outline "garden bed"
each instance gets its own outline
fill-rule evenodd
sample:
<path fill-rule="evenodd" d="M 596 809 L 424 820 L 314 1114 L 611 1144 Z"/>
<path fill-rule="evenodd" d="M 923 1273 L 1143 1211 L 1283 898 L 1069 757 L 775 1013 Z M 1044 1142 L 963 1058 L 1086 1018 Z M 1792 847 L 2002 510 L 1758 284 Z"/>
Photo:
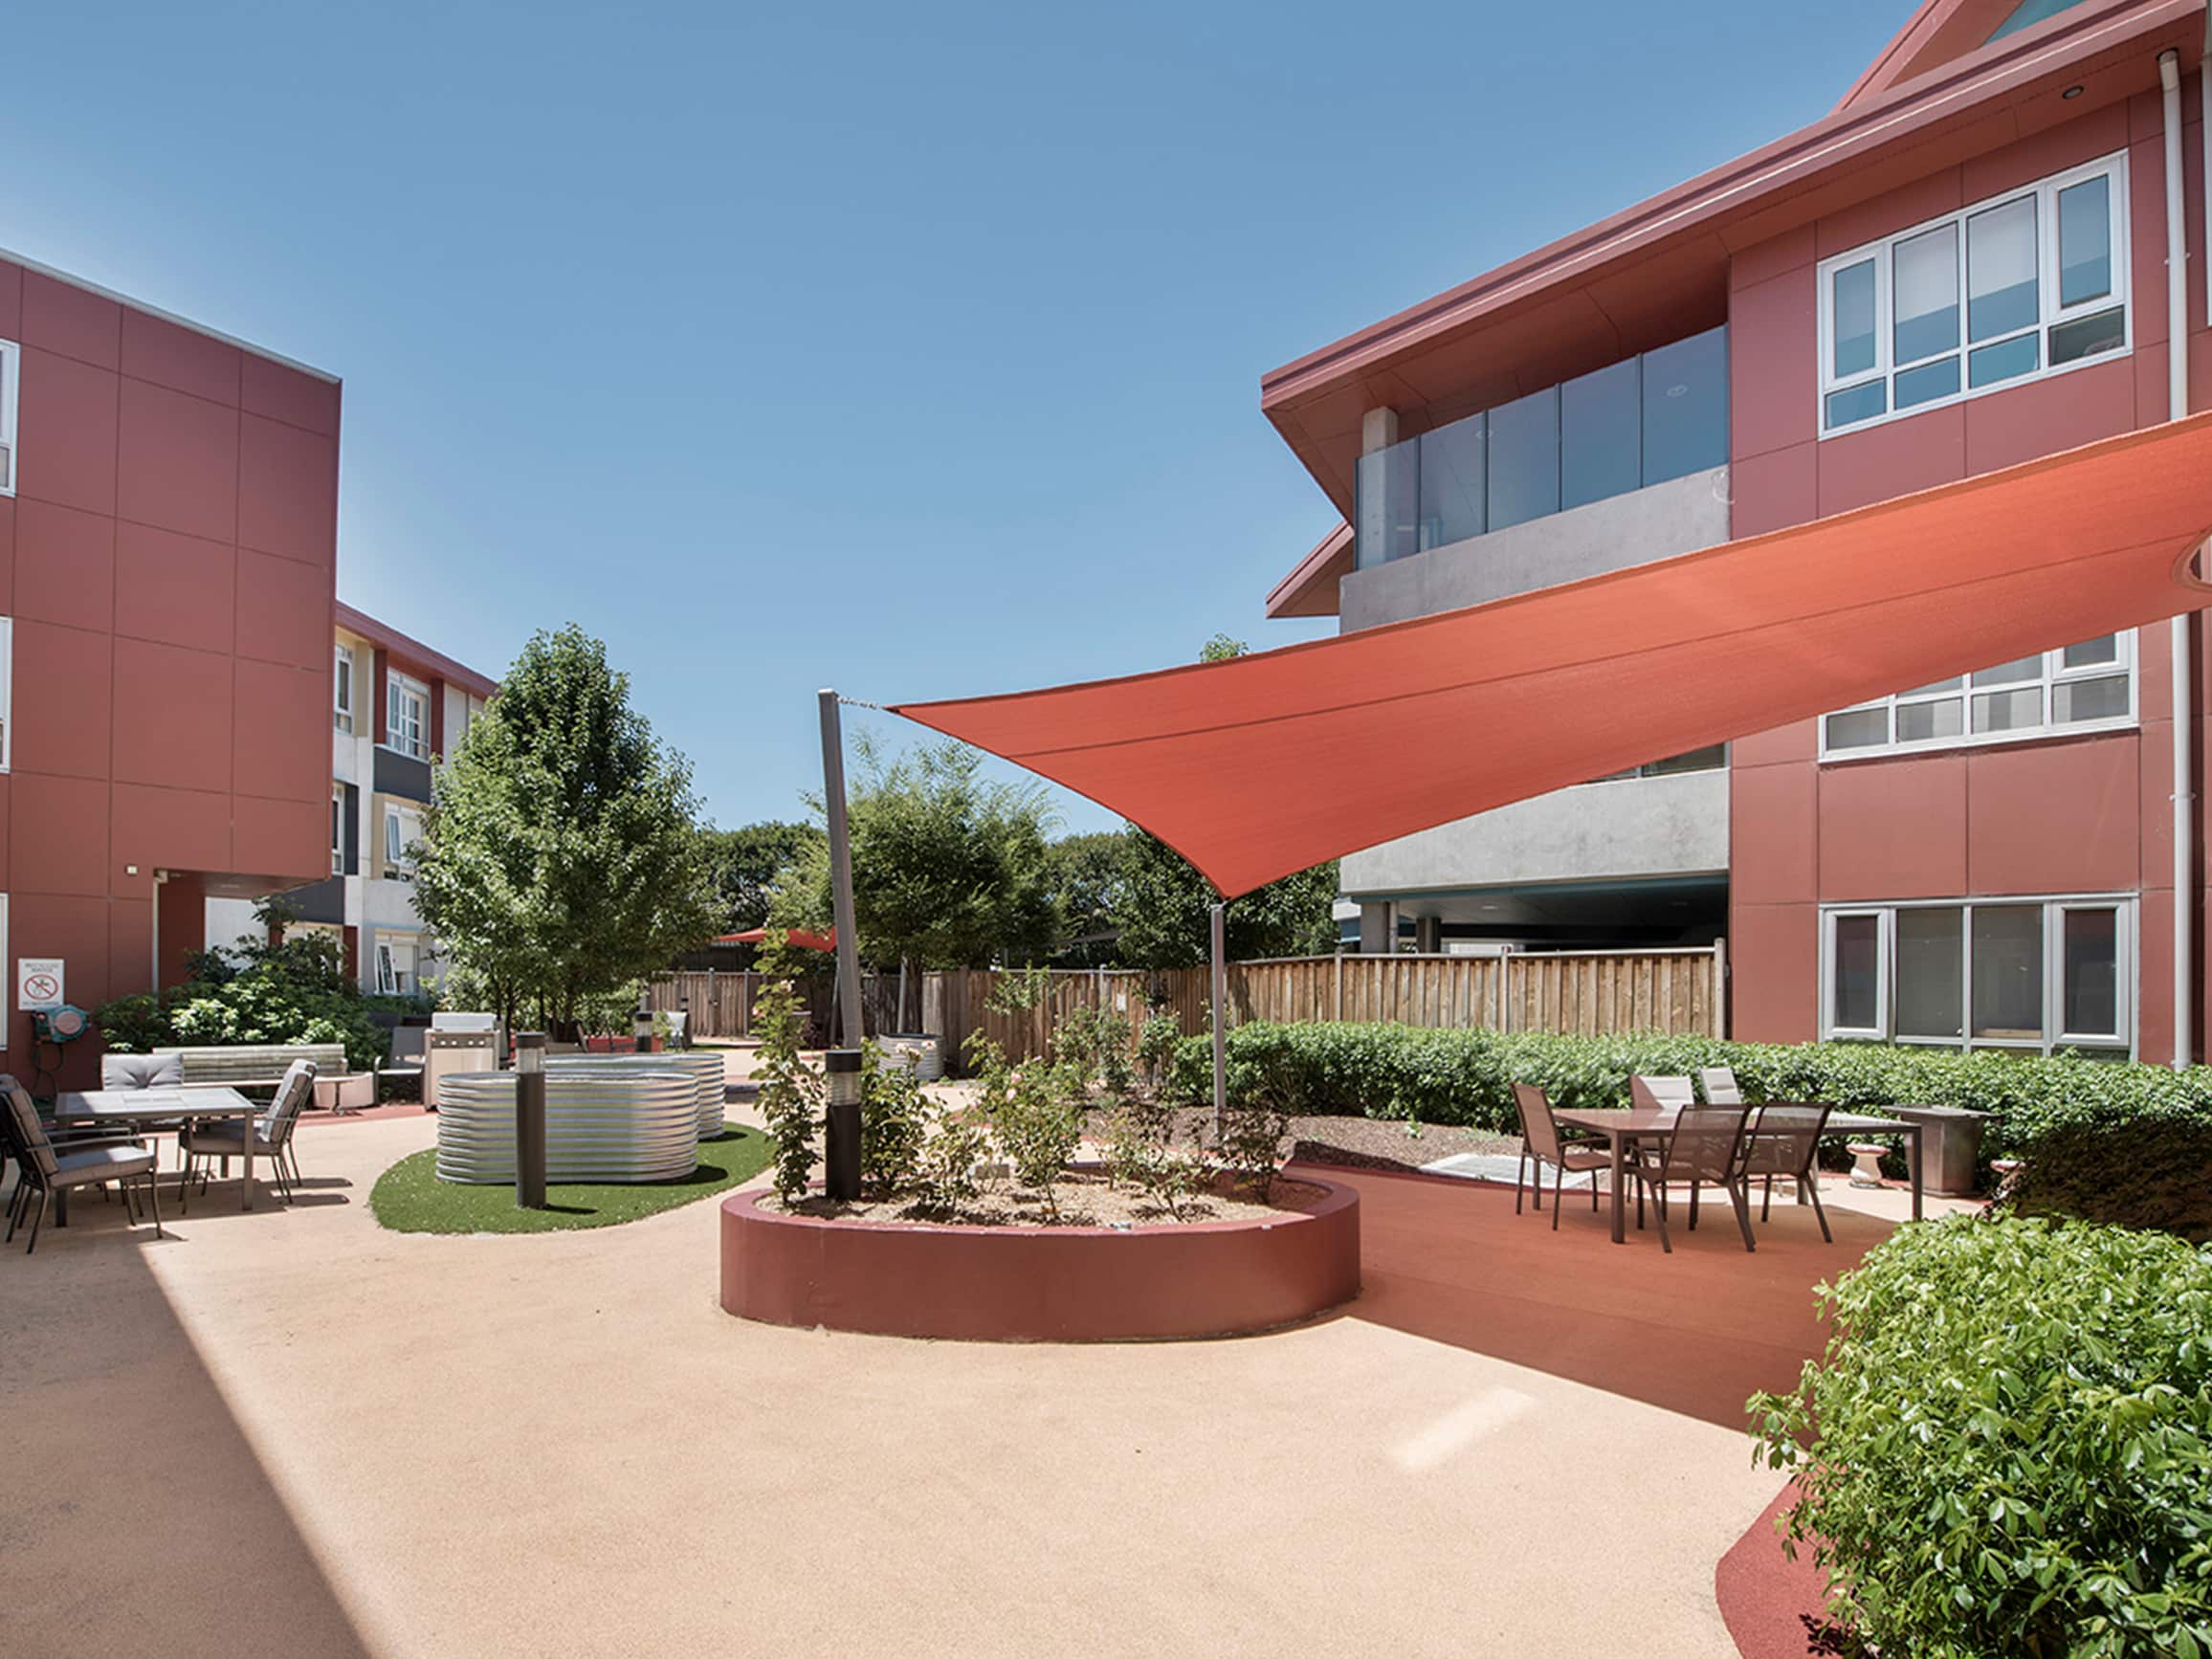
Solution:
<path fill-rule="evenodd" d="M 767 1192 L 739 1193 L 721 1206 L 720 1300 L 725 1312 L 769 1323 L 896 1336 L 997 1340 L 1087 1341 L 1182 1338 L 1247 1334 L 1301 1321 L 1352 1299 L 1360 1290 L 1358 1195 L 1352 1188 L 1324 1180 L 1278 1180 L 1269 1206 L 1210 1192 L 1198 1200 L 1218 1207 L 1207 1219 L 1126 1221 L 1122 1225 L 940 1222 L 915 1219 L 885 1204 L 880 1213 L 808 1213 L 820 1201 L 804 1200 L 791 1210 Z M 1090 1203 L 1103 1206 L 1108 1188 L 1095 1175 L 1077 1170 Z M 1117 1201 L 1147 1203 L 1123 1190 Z"/>
<path fill-rule="evenodd" d="M 1081 1226 L 1121 1228 L 1265 1221 L 1312 1199 L 1318 1191 L 1308 1183 L 1276 1178 L 1268 1203 L 1221 1180 L 1209 1190 L 1184 1197 L 1173 1208 L 1138 1188 L 1110 1183 L 1098 1174 L 1070 1168 L 1053 1184 L 1050 1195 L 1004 1181 L 950 1214 L 931 1213 L 918 1200 L 907 1195 L 881 1200 L 833 1201 L 818 1193 L 790 1206 L 771 1195 L 765 1206 L 778 1213 L 863 1224 L 951 1224 L 983 1227 L 1050 1227 Z"/>

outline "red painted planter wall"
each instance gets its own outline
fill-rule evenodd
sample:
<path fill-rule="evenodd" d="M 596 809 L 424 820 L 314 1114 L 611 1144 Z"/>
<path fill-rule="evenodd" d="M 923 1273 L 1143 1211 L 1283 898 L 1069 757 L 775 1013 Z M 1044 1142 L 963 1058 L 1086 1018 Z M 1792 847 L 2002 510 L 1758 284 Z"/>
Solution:
<path fill-rule="evenodd" d="M 330 668 L 341 396 L 339 387 L 88 290 L 0 260 L 0 337 L 21 343 L 17 496 L 0 498 L 0 610 L 14 617 L 11 771 L 0 777 L 0 890 L 9 894 L 6 976 L 12 1011 L 15 957 L 65 958 L 68 999 L 87 1008 L 151 984 L 156 869 L 180 872 L 159 894 L 165 978 L 201 942 L 203 891 L 264 892 L 327 874 Z M 21 1074 L 31 1070 L 28 1016 L 11 1011 L 2 1059 Z M 92 1043 L 75 1045 L 62 1079 L 72 1086 L 97 1074 Z"/>
<path fill-rule="evenodd" d="M 2081 117 L 1738 254 L 1732 265 L 1731 319 L 1733 532 L 1739 537 L 1791 525 L 2161 422 L 2168 417 L 2161 104 L 2154 94 Z M 2170 695 L 2167 630 L 2159 626 L 2137 637 L 2139 732 L 1818 765 L 1816 727 L 1807 721 L 1741 739 L 1732 749 L 1732 1029 L 1746 1040 L 1798 1041 L 1818 1036 L 1818 908 L 1822 903 L 1946 896 L 2138 892 L 2138 1052 L 2158 1059 L 2171 1052 Z M 1952 210 L 2125 148 L 2129 157 L 2134 352 L 2105 365 L 1818 442 L 1816 262 Z M 2212 336 L 2205 333 L 2201 108 L 2195 77 L 2184 87 L 2192 409 L 2212 408 Z"/>

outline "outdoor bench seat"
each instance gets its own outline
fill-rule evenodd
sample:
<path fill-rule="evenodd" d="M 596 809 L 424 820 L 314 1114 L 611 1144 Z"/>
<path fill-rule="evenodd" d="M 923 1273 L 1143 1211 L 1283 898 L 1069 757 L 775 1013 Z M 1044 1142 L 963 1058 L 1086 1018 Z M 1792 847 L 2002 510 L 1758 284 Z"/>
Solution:
<path fill-rule="evenodd" d="M 316 1068 L 318 1104 L 328 1109 L 374 1101 L 374 1073 L 348 1073 L 342 1044 L 288 1044 L 182 1047 L 154 1050 L 154 1057 L 174 1056 L 180 1066 L 182 1089 L 275 1089 L 281 1085 L 293 1061 L 306 1060 Z"/>

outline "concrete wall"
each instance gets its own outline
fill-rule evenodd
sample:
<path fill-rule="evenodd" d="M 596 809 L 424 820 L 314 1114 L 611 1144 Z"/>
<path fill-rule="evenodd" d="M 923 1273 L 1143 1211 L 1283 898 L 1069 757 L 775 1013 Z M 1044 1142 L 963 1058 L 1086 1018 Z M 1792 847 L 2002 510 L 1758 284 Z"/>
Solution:
<path fill-rule="evenodd" d="M 244 896 L 327 874 L 329 650 L 333 615 L 340 387 L 64 279 L 0 260 L 0 337 L 21 343 L 16 495 L 0 498 L 0 611 L 13 617 L 11 771 L 0 780 L 0 890 L 9 893 L 7 955 L 65 958 L 68 999 L 89 1008 L 151 984 L 157 869 L 178 873 L 159 896 L 165 973 L 201 944 L 206 895 Z M 29 1072 L 29 1019 L 13 1008 L 12 963 L 3 963 L 11 1010 L 2 1063 Z M 97 1076 L 96 1044 L 73 1044 L 60 1080 L 76 1088 Z"/>
<path fill-rule="evenodd" d="M 1678 478 L 1348 574 L 1339 585 L 1341 632 L 1474 605 L 1716 545 L 1730 537 L 1729 477 L 1726 467 Z"/>
<path fill-rule="evenodd" d="M 1725 769 L 1660 777 L 1608 781 L 1559 791 L 1431 829 L 1346 857 L 1341 864 L 1341 888 L 1349 896 L 1430 892 L 1453 888 L 1726 871 L 1729 866 L 1729 785 Z"/>
<path fill-rule="evenodd" d="M 2155 94 L 2083 117 L 1736 254 L 1731 300 L 1734 534 L 1752 536 L 2010 465 L 2167 419 L 2167 340 L 2159 103 Z M 2166 627 L 2137 632 L 2137 733 L 2066 739 L 1821 764 L 1811 720 L 1743 738 L 1733 746 L 1731 935 L 1735 1030 L 1746 1039 L 1790 1041 L 1818 1035 L 1820 903 L 1910 898 L 2137 891 L 2137 1053 L 2157 1060 L 2172 1052 L 2170 691 Z M 1816 261 L 1966 205 L 2123 149 L 2129 153 L 2133 351 L 2077 371 L 1825 440 L 1817 437 Z M 2212 337 L 2205 334 L 2201 106 L 2194 77 L 2184 93 L 2191 409 L 2212 408 Z"/>

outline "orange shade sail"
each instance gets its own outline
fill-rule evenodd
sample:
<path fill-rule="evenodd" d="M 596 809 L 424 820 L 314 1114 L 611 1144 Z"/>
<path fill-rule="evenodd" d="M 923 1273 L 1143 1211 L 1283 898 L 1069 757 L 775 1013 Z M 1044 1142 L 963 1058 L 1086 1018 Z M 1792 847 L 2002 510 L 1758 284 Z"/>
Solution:
<path fill-rule="evenodd" d="M 786 943 L 794 947 L 831 952 L 835 950 L 835 930 L 833 926 L 826 934 L 794 928 L 786 931 Z M 765 927 L 718 935 L 714 942 L 720 945 L 765 942 L 769 930 Z"/>
<path fill-rule="evenodd" d="M 2212 525 L 2212 414 L 2151 429 L 1804 525 L 1492 603 L 1222 662 L 1012 695 L 896 706 L 896 712 L 1041 774 L 1136 822 L 1180 851 L 1228 897 L 1350 852 L 1524 798 L 1925 683 L 2212 604 L 2196 555 Z"/>

